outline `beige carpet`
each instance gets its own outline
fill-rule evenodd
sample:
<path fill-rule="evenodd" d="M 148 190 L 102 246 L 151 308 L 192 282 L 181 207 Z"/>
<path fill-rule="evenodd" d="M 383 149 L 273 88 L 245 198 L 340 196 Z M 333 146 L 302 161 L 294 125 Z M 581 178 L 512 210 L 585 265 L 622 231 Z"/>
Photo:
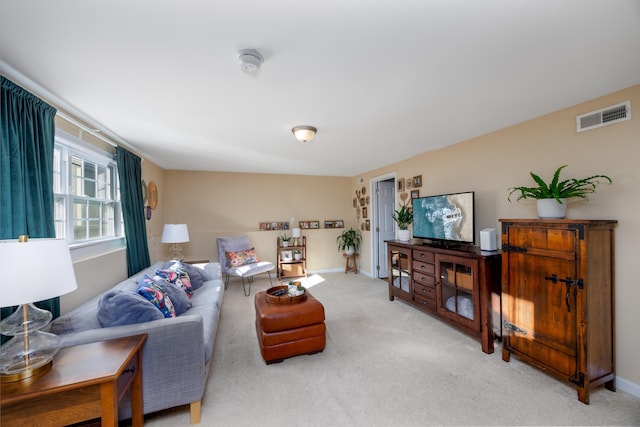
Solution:
<path fill-rule="evenodd" d="M 514 358 L 508 363 L 502 362 L 499 343 L 494 355 L 483 354 L 478 341 L 400 301 L 389 302 L 386 282 L 352 274 L 330 273 L 309 277 L 310 290 L 326 307 L 327 344 L 323 353 L 287 359 L 281 364 L 266 365 L 261 357 L 255 333 L 253 299 L 255 292 L 270 287 L 267 279 L 255 279 L 250 298 L 243 295 L 241 284 L 233 280 L 225 294 L 214 354 L 214 364 L 202 405 L 202 426 L 411 426 L 446 425 L 640 425 L 640 399 L 620 391 L 613 393 L 601 387 L 591 392 L 590 405 L 579 403 L 574 388 Z M 189 426 L 189 412 L 186 406 L 146 416 L 146 426 Z"/>

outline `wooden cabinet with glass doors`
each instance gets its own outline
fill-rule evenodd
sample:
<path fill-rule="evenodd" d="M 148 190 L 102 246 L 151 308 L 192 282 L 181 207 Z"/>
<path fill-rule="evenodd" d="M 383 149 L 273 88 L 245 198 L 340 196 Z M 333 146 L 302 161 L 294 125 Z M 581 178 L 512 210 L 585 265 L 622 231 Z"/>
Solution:
<path fill-rule="evenodd" d="M 389 300 L 393 301 L 396 297 L 413 305 L 425 312 L 434 315 L 471 335 L 480 339 L 483 352 L 493 353 L 495 335 L 500 333 L 500 288 L 501 258 L 499 252 L 485 253 L 475 246 L 462 246 L 455 248 L 448 248 L 396 241 L 387 241 L 390 272 L 388 280 Z"/>

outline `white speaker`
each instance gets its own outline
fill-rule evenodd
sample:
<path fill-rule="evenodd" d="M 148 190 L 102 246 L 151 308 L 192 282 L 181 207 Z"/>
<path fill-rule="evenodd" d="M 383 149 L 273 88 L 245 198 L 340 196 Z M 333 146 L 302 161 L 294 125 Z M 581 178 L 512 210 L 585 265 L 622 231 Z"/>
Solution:
<path fill-rule="evenodd" d="M 497 251 L 496 228 L 487 228 L 480 231 L 480 247 L 482 251 Z"/>

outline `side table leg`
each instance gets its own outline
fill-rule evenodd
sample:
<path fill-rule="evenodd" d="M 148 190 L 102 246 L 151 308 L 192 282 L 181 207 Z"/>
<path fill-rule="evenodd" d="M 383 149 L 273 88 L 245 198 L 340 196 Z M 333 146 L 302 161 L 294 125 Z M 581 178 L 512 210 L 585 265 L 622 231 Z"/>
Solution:
<path fill-rule="evenodd" d="M 142 358 L 141 350 L 138 350 L 137 358 L 138 362 L 136 372 L 132 382 L 130 391 L 132 414 L 132 427 L 140 427 L 144 424 L 143 401 L 142 372 L 142 363 L 140 362 Z"/>
<path fill-rule="evenodd" d="M 117 385 L 117 381 L 109 381 L 101 383 L 101 425 L 105 427 L 118 427 L 118 404 Z"/>

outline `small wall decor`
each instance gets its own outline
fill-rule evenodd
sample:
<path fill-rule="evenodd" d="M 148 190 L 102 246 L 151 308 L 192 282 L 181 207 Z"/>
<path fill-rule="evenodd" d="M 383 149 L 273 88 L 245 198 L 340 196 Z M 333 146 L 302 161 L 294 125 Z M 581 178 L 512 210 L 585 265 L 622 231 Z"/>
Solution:
<path fill-rule="evenodd" d="M 147 190 L 147 194 L 148 204 L 151 208 L 153 210 L 157 209 L 158 197 L 158 190 L 156 185 L 155 182 L 151 181 L 148 184 Z"/>
<path fill-rule="evenodd" d="M 411 199 L 414 199 L 419 197 L 419 190 L 412 190 L 411 193 Z"/>
<path fill-rule="evenodd" d="M 310 228 L 310 224 L 309 221 L 299 221 L 299 227 L 302 229 L 308 229 Z"/>
<path fill-rule="evenodd" d="M 408 190 L 412 188 L 413 182 L 411 178 L 410 178 L 405 181 L 405 188 Z"/>
<path fill-rule="evenodd" d="M 363 219 L 368 218 L 368 209 L 366 206 L 362 208 L 362 217 Z"/>
<path fill-rule="evenodd" d="M 335 220 L 334 223 L 334 228 L 344 228 L 344 221 L 342 220 Z"/>
<path fill-rule="evenodd" d="M 370 231 L 370 221 L 368 218 L 365 222 L 365 229 L 366 231 Z"/>
<path fill-rule="evenodd" d="M 285 230 L 289 230 L 290 225 L 289 222 L 283 221 L 284 222 L 271 221 L 269 222 L 260 222 L 259 225 L 259 230 L 262 231 Z"/>
<path fill-rule="evenodd" d="M 324 224 L 324 228 L 329 229 L 335 228 L 334 227 L 334 222 L 330 220 L 325 220 Z"/>
<path fill-rule="evenodd" d="M 413 177 L 413 187 L 416 188 L 421 187 L 422 185 L 422 176 L 420 175 Z"/>
<path fill-rule="evenodd" d="M 357 208 L 358 206 L 358 200 L 357 198 L 353 198 L 353 208 Z"/>
<path fill-rule="evenodd" d="M 319 229 L 320 227 L 320 222 L 317 220 L 313 221 L 310 221 L 309 225 L 311 229 Z"/>
<path fill-rule="evenodd" d="M 397 191 L 399 192 L 403 192 L 405 188 L 404 187 L 405 182 L 404 178 L 400 178 L 402 179 L 398 179 L 397 184 Z"/>

